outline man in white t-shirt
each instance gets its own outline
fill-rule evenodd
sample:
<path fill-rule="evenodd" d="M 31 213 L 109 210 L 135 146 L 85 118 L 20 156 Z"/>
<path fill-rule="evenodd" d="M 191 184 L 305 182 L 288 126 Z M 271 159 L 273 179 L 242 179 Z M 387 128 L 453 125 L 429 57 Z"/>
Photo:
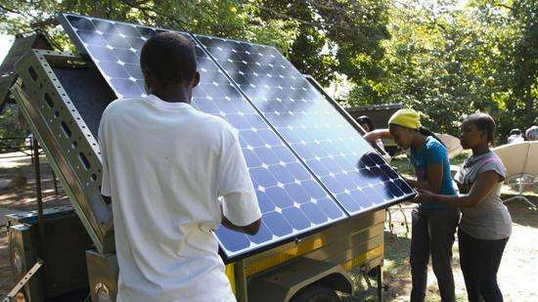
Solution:
<path fill-rule="evenodd" d="M 194 46 L 188 38 L 174 33 L 160 33 L 148 40 L 142 48 L 140 62 L 149 96 L 143 98 L 121 99 L 112 102 L 103 113 L 99 129 L 99 140 L 103 167 L 101 192 L 107 202 L 112 202 L 114 217 L 116 249 L 119 267 L 118 294 L 117 301 L 235 301 L 229 281 L 224 272 L 224 265 L 218 253 L 218 243 L 212 231 L 222 223 L 225 227 L 252 235 L 257 234 L 260 224 L 261 214 L 236 131 L 223 119 L 200 112 L 190 105 L 193 88 L 199 83 Z M 218 197 L 223 197 L 223 202 L 219 205 Z"/>

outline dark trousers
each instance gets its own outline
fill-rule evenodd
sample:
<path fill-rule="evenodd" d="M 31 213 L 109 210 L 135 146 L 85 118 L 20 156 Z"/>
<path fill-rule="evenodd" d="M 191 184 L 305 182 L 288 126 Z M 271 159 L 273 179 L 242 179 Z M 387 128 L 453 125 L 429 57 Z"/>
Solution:
<path fill-rule="evenodd" d="M 489 302 L 503 302 L 502 294 L 497 283 L 497 273 L 508 238 L 497 240 L 484 240 L 475 238 L 460 230 L 459 229 L 458 234 L 459 243 L 460 263 L 466 285 L 469 301 L 472 302 L 484 301 Z"/>
<path fill-rule="evenodd" d="M 452 248 L 455 238 L 455 234 L 459 219 L 459 210 L 454 208 L 434 209 L 424 209 L 419 207 L 412 212 L 412 233 L 410 259 L 412 278 L 412 283 L 411 302 L 423 302 L 426 294 L 427 280 L 427 268 L 431 254 L 433 270 L 437 279 L 442 302 L 455 302 L 455 288 L 451 262 L 452 258 Z"/>

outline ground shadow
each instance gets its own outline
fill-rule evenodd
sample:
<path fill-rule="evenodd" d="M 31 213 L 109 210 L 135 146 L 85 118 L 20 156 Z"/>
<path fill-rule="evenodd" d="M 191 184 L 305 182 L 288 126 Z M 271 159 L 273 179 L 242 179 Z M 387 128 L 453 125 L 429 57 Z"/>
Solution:
<path fill-rule="evenodd" d="M 395 297 L 405 295 L 405 288 L 411 281 L 409 277 L 409 256 L 410 238 L 393 234 L 385 230 L 384 235 L 385 243 L 384 264 L 383 268 L 384 272 L 384 283 L 386 286 L 386 290 L 384 293 L 385 298 L 390 301 Z M 377 301 L 377 284 L 375 274 L 365 274 L 357 268 L 351 272 L 356 289 L 352 296 L 343 297 L 341 301 Z"/>
<path fill-rule="evenodd" d="M 522 200 L 513 200 L 506 203 L 505 204 L 508 208 L 512 218 L 513 223 L 518 224 L 523 226 L 527 226 L 535 228 L 538 228 L 538 210 L 531 208 L 527 203 Z M 527 198 L 538 207 L 538 197 L 529 195 L 526 195 Z M 508 198 L 512 196 L 503 196 L 503 200 Z"/>

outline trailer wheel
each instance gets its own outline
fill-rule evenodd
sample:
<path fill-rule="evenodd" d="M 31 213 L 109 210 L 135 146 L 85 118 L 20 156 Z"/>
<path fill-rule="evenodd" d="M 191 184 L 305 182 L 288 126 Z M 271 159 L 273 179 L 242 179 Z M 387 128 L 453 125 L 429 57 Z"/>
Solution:
<path fill-rule="evenodd" d="M 314 284 L 309 286 L 303 290 L 299 291 L 289 302 L 336 302 L 341 301 L 339 297 L 333 289 L 325 285 L 319 284 Z"/>

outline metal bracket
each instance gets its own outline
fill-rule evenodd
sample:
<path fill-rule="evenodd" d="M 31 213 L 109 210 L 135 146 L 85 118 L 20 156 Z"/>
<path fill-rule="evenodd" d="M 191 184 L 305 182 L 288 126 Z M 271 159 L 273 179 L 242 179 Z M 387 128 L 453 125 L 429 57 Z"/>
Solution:
<path fill-rule="evenodd" d="M 2 301 L 3 302 L 10 302 L 17 294 L 29 281 L 35 274 L 43 265 L 43 261 L 39 259 L 39 261 L 35 263 L 33 267 L 26 273 L 18 283 L 8 294 Z"/>

